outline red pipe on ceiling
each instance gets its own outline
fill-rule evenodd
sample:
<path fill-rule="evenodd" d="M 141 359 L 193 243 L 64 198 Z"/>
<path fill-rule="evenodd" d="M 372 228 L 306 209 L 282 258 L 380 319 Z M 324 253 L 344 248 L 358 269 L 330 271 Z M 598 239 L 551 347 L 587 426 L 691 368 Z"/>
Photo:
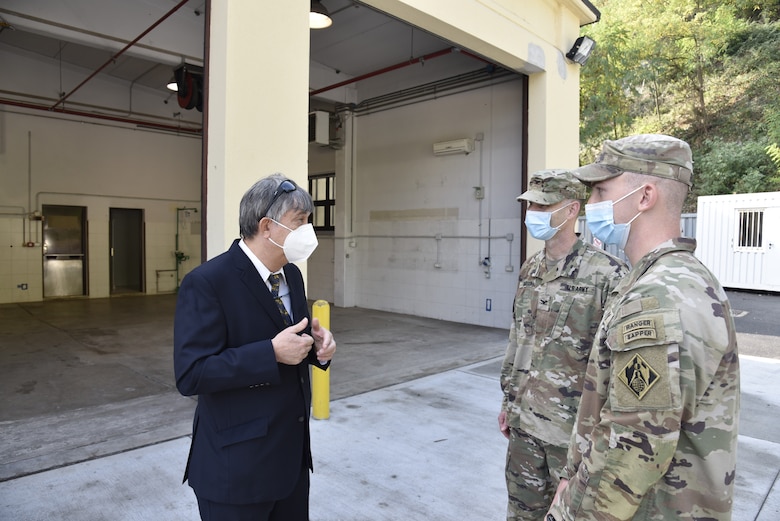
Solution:
<path fill-rule="evenodd" d="M 436 52 L 393 65 L 368 73 L 354 77 L 350 79 L 335 84 L 311 91 L 309 94 L 311 96 L 349 84 L 353 83 L 382 74 L 421 62 L 422 61 L 428 60 L 452 53 L 456 48 L 448 48 Z"/>
<path fill-rule="evenodd" d="M 60 108 L 54 109 L 46 106 L 11 100 L 0 99 L 0 105 L 7 105 L 31 109 L 41 110 L 63 114 L 93 118 L 124 123 L 133 124 L 144 127 L 181 133 L 196 135 L 202 134 L 202 128 L 189 128 L 146 121 L 120 117 L 73 110 Z"/>
<path fill-rule="evenodd" d="M 357 76 L 348 80 L 310 91 L 309 95 L 311 96 L 366 79 L 421 62 L 449 54 L 453 52 L 459 52 L 489 64 L 490 62 L 476 55 L 458 48 L 451 47 L 436 52 L 383 68 L 372 72 Z"/>
<path fill-rule="evenodd" d="M 190 0 L 183 0 L 161 18 L 128 44 L 124 48 L 114 55 L 99 68 L 66 95 L 62 96 L 51 108 L 52 110 L 62 103 L 85 84 L 106 67 L 113 62 L 121 55 L 170 16 L 178 10 Z"/>

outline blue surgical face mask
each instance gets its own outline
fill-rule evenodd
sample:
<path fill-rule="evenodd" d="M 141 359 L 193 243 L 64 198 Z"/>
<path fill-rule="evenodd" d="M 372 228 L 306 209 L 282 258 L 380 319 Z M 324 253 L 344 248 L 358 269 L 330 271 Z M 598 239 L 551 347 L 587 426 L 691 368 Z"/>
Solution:
<path fill-rule="evenodd" d="M 553 214 L 568 207 L 574 203 L 570 203 L 552 212 L 534 211 L 530 210 L 526 211 L 525 224 L 531 236 L 539 240 L 546 241 L 554 237 L 557 232 L 569 219 L 566 220 L 557 227 L 552 227 L 550 223 Z"/>
<path fill-rule="evenodd" d="M 605 244 L 616 244 L 620 249 L 624 249 L 628 239 L 630 231 L 630 225 L 642 212 L 637 213 L 633 218 L 626 223 L 620 224 L 614 224 L 614 205 L 623 200 L 644 187 L 643 185 L 613 202 L 608 200 L 597 203 L 589 204 L 585 205 L 586 218 L 588 227 L 594 237 L 595 237 Z"/>

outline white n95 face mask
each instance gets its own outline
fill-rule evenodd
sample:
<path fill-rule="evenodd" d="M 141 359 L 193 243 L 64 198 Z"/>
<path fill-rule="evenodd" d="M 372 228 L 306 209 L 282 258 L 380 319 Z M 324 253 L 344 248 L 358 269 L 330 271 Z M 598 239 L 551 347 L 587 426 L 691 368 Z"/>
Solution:
<path fill-rule="evenodd" d="M 283 246 L 268 238 L 272 243 L 283 249 L 284 254 L 289 263 L 305 261 L 318 246 L 318 241 L 315 232 L 311 223 L 304 224 L 293 230 L 281 223 L 272 219 L 277 224 L 290 231 L 285 240 Z"/>

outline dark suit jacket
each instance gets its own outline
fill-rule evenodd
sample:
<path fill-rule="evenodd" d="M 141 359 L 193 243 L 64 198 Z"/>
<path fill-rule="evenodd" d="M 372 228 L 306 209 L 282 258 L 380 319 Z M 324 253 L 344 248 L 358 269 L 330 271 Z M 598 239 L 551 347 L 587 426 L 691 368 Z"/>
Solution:
<path fill-rule="evenodd" d="M 196 268 L 184 278 L 179 289 L 174 326 L 174 368 L 177 388 L 184 396 L 199 395 L 193 426 L 193 437 L 185 477 L 198 497 L 221 503 L 242 504 L 278 500 L 290 494 L 304 467 L 312 468 L 308 426 L 311 398 L 309 363 L 321 368 L 312 347 L 307 360 L 296 366 L 277 363 L 270 340 L 286 326 L 270 292 L 236 239 L 228 251 Z M 294 264 L 284 266 L 295 323 L 309 315 L 302 274 Z"/>

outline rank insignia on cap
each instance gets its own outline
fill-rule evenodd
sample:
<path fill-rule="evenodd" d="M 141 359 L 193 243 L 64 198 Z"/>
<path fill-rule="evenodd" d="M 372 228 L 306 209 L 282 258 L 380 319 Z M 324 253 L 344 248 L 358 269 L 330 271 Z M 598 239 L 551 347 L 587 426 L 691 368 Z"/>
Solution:
<path fill-rule="evenodd" d="M 619 372 L 618 377 L 630 390 L 640 401 L 648 393 L 650 389 L 659 379 L 659 375 L 639 354 L 635 354 L 627 364 Z"/>

